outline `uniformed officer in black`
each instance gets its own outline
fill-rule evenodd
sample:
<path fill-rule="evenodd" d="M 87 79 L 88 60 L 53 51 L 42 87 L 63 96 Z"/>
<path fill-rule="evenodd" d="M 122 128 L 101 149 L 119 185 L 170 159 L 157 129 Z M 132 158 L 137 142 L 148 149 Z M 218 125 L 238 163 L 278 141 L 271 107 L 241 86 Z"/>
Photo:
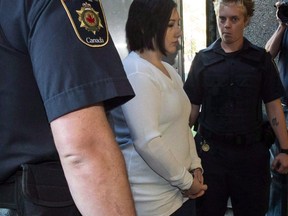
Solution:
<path fill-rule="evenodd" d="M 133 203 L 122 155 L 115 141 L 106 117 L 105 111 L 121 104 L 133 97 L 134 93 L 127 79 L 117 52 L 108 31 L 100 0 L 0 0 L 0 152 L 0 215 L 40 215 L 40 213 L 24 213 L 26 206 L 20 209 L 14 199 L 12 192 L 15 176 L 21 169 L 21 165 L 33 164 L 37 166 L 46 162 L 61 161 L 72 196 L 81 215 L 135 215 Z M 52 216 L 75 215 L 68 212 L 61 212 L 58 207 L 57 213 L 41 214 Z M 60 189 L 56 194 L 49 194 L 57 198 L 63 196 Z M 37 199 L 42 200 L 39 193 Z M 45 205 L 47 200 L 40 204 Z"/>
<path fill-rule="evenodd" d="M 209 188 L 204 196 L 197 200 L 197 210 L 199 216 L 223 216 L 227 208 L 227 201 L 230 196 L 233 210 L 235 216 L 264 216 L 268 208 L 270 176 L 269 157 L 269 146 L 265 143 L 264 134 L 261 126 L 263 122 L 262 115 L 262 102 L 264 102 L 270 123 L 283 149 L 288 149 L 288 140 L 285 121 L 280 99 L 284 92 L 279 76 L 270 55 L 263 49 L 252 44 L 243 36 L 243 32 L 254 12 L 254 2 L 250 0 L 214 0 L 214 6 L 220 38 L 207 48 L 199 52 L 194 59 L 184 88 L 187 93 L 192 105 L 191 124 L 193 125 L 199 115 L 201 142 L 199 148 L 199 152 L 204 170 L 204 179 Z M 288 173 L 288 155 L 279 153 L 277 170 L 282 173 Z"/>

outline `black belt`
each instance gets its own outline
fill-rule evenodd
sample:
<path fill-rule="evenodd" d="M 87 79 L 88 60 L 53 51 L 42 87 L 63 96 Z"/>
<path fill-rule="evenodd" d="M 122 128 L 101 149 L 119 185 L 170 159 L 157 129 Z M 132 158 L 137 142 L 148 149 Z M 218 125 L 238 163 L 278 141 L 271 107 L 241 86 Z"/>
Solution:
<path fill-rule="evenodd" d="M 263 137 L 262 132 L 262 128 L 260 128 L 257 130 L 253 132 L 245 134 L 230 133 L 220 134 L 215 133 L 207 129 L 202 126 L 200 126 L 199 131 L 202 137 L 207 141 L 226 143 L 229 142 L 229 144 L 243 145 L 247 145 L 262 141 Z"/>
<path fill-rule="evenodd" d="M 15 191 L 16 193 L 15 186 L 15 182 L 9 182 L 11 183 L 0 184 L 0 208 L 16 209 L 16 200 Z"/>
<path fill-rule="evenodd" d="M 21 171 L 17 171 L 14 175 L 9 178 L 6 182 L 2 183 L 0 183 L 0 208 L 15 209 L 17 208 L 16 203 L 17 205 L 17 200 L 16 192 L 17 188 L 16 184 L 17 178 L 20 174 L 21 176 Z"/>

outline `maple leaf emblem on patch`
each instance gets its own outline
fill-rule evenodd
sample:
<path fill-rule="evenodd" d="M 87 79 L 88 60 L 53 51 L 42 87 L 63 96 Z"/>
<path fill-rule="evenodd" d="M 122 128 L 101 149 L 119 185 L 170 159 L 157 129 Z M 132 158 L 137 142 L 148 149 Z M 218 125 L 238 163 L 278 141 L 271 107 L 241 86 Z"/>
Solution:
<path fill-rule="evenodd" d="M 82 4 L 81 10 L 76 10 L 76 11 L 79 16 L 78 20 L 79 20 L 81 24 L 80 27 L 82 27 L 86 29 L 87 31 L 91 31 L 95 35 L 97 31 L 104 27 L 103 26 L 101 20 L 99 16 L 99 13 L 94 10 L 91 6 L 91 5 L 86 2 Z"/>

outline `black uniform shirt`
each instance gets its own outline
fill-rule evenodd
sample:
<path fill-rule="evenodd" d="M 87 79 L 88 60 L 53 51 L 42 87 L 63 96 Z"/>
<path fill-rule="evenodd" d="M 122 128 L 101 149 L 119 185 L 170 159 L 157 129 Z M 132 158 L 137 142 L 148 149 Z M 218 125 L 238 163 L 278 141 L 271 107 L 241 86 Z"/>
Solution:
<path fill-rule="evenodd" d="M 18 169 L 22 163 L 34 163 L 51 160 L 59 160 L 53 141 L 49 123 L 53 120 L 72 111 L 104 101 L 105 108 L 109 109 L 125 102 L 135 95 L 126 77 L 120 58 L 110 37 L 100 2 L 95 0 L 86 1 L 58 0 L 6 0 L 0 2 L 0 119 L 0 182 L 4 180 Z"/>
<path fill-rule="evenodd" d="M 187 80 L 183 86 L 192 104 L 202 105 L 200 117 L 200 123 L 208 129 L 217 133 L 246 133 L 255 130 L 261 125 L 262 119 L 262 102 L 267 103 L 281 97 L 284 92 L 277 69 L 270 55 L 263 49 L 253 45 L 249 41 L 245 39 L 243 48 L 235 53 L 225 53 L 220 44 L 221 38 L 213 44 L 198 53 L 195 57 L 192 64 Z"/>

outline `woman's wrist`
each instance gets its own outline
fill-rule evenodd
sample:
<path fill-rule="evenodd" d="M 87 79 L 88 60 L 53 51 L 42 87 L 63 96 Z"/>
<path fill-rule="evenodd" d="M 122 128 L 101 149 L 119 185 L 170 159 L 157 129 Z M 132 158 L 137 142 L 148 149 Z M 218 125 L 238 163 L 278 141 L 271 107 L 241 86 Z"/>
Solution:
<path fill-rule="evenodd" d="M 203 171 L 201 167 L 197 167 L 197 168 L 191 170 L 190 172 L 192 175 L 197 171 L 199 170 L 203 175 Z"/>

